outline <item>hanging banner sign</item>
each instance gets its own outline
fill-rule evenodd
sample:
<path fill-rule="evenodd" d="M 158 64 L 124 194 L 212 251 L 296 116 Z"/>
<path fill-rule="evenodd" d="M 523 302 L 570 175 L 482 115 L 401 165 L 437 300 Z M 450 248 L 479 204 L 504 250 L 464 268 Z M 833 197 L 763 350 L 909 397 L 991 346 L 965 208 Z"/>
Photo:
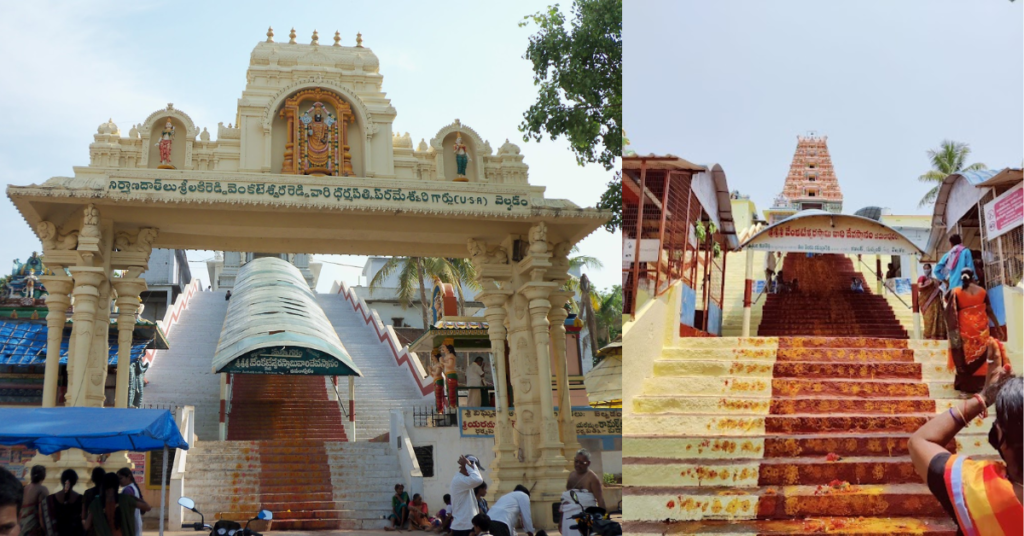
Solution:
<path fill-rule="evenodd" d="M 838 214 L 833 216 L 825 216 L 815 215 L 802 218 L 796 217 L 770 227 L 760 233 L 742 247 L 759 251 L 858 254 L 904 255 L 916 254 L 919 250 L 905 237 L 893 230 L 875 222 Z"/>
<path fill-rule="evenodd" d="M 639 262 L 658 262 L 661 243 L 659 239 L 640 239 L 640 245 Z M 636 253 L 636 239 L 625 239 L 623 245 L 623 263 L 633 262 L 637 258 Z"/>
<path fill-rule="evenodd" d="M 129 452 L 128 456 L 134 467 L 132 472 L 136 482 L 140 488 L 146 483 L 147 453 L 143 452 Z"/>
<path fill-rule="evenodd" d="M 243 355 L 233 361 L 218 372 L 261 374 L 322 375 L 351 375 L 352 371 L 340 361 L 319 351 L 307 348 L 295 347 L 273 347 L 258 349 Z"/>
<path fill-rule="evenodd" d="M 1024 183 L 1021 183 L 999 196 L 992 201 L 984 205 L 984 212 L 986 227 L 986 240 L 993 240 L 1015 228 L 1024 225 Z"/>
<path fill-rule="evenodd" d="M 573 419 L 576 426 L 577 436 L 585 438 L 614 438 L 621 437 L 622 425 L 622 409 L 613 409 L 582 407 L 572 407 Z M 496 411 L 492 408 L 459 408 L 459 416 L 460 436 L 465 437 L 494 437 L 494 431 L 496 419 Z M 510 408 L 509 413 L 509 418 L 514 427 L 515 423 L 514 408 Z"/>

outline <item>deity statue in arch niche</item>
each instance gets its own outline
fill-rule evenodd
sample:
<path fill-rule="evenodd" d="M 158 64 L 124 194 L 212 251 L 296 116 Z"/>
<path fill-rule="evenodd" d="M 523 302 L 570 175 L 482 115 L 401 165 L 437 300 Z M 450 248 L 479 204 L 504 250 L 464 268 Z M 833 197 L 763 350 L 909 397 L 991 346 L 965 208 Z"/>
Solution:
<path fill-rule="evenodd" d="M 453 149 L 457 168 L 455 182 L 468 182 L 466 175 L 467 166 L 470 159 L 467 146 L 462 141 L 461 132 L 457 136 Z"/>
<path fill-rule="evenodd" d="M 313 174 L 336 175 L 337 171 L 334 161 L 339 149 L 339 140 L 337 124 L 337 118 L 320 102 L 315 102 L 299 119 L 302 124 L 301 130 L 303 135 L 302 152 L 302 169 L 304 174 Z"/>
<path fill-rule="evenodd" d="M 160 156 L 160 162 L 159 169 L 175 169 L 171 162 L 171 157 L 172 145 L 175 132 L 175 128 L 170 118 L 168 117 L 161 133 L 159 142 L 157 144 L 159 148 Z"/>

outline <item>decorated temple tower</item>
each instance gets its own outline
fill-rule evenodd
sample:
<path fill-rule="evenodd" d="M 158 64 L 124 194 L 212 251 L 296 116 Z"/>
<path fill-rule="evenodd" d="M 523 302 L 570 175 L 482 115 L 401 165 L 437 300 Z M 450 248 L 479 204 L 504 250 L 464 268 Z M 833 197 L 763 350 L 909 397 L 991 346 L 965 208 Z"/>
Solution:
<path fill-rule="evenodd" d="M 827 146 L 827 136 L 820 136 L 812 131 L 805 136 L 798 136 L 798 143 L 782 193 L 774 202 L 772 207 L 764 212 L 769 223 L 774 223 L 803 210 L 818 209 L 833 213 L 841 213 L 843 198 Z"/>

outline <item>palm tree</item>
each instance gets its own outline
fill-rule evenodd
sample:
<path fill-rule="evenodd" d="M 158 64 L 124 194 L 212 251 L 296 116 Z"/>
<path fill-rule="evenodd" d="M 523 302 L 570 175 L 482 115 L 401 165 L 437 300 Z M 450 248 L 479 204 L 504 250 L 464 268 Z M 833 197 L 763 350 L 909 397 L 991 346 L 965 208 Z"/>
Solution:
<path fill-rule="evenodd" d="M 571 269 L 585 267 L 595 269 L 599 269 L 603 268 L 603 263 L 595 257 L 579 254 L 579 247 L 574 245 L 570 252 L 569 263 Z M 569 278 L 564 285 L 564 289 L 577 293 L 581 293 L 580 282 L 580 278 L 570 273 Z M 574 311 L 579 311 L 579 305 L 573 301 L 571 305 Z"/>
<path fill-rule="evenodd" d="M 964 171 L 972 171 L 986 169 L 985 164 L 977 163 L 964 166 L 971 151 L 968 144 L 944 139 L 938 150 L 929 150 L 928 153 L 933 169 L 918 177 L 919 181 L 934 185 L 919 203 L 919 207 L 926 206 L 935 202 L 942 182 L 949 175 Z"/>
<path fill-rule="evenodd" d="M 599 294 L 593 290 L 587 274 L 583 274 L 578 281 L 579 290 L 581 295 L 580 312 L 587 327 L 592 353 L 596 355 L 599 348 L 597 336 L 598 325 L 595 310 L 599 308 L 600 304 L 598 300 Z"/>
<path fill-rule="evenodd" d="M 426 295 L 426 282 L 438 279 L 443 283 L 451 284 L 456 290 L 460 301 L 461 314 L 465 314 L 465 301 L 463 289 L 464 284 L 477 290 L 479 286 L 476 280 L 476 270 L 468 259 L 409 257 L 391 257 L 369 282 L 370 293 L 382 287 L 386 280 L 396 273 L 398 281 L 397 298 L 404 309 L 410 305 L 418 287 L 424 329 L 428 327 L 428 306 L 430 302 Z"/>

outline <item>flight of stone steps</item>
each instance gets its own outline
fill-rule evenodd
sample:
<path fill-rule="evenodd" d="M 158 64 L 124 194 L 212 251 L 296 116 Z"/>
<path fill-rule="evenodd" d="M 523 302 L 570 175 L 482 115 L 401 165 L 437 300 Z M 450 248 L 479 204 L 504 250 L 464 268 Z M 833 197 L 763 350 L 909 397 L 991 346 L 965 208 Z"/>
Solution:
<path fill-rule="evenodd" d="M 908 338 L 907 332 L 899 322 L 885 298 L 873 293 L 863 275 L 855 269 L 850 259 L 845 256 L 829 254 L 809 257 L 802 253 L 790 253 L 785 256 L 784 277 L 785 281 L 799 280 L 798 291 L 768 295 L 757 332 L 760 336 L 789 336 L 810 334 L 824 336 Z M 865 293 L 855 293 L 849 290 L 854 276 L 865 283 Z"/>
<path fill-rule="evenodd" d="M 383 517 L 389 514 L 394 484 L 402 480 L 393 452 L 387 443 L 351 443 L 302 440 L 278 440 L 274 441 L 253 441 L 199 442 L 187 453 L 188 475 L 183 494 L 195 500 L 198 508 L 208 519 L 232 519 L 243 523 L 263 508 L 274 512 L 272 530 L 379 530 L 388 524 Z M 187 511 L 183 522 L 190 523 L 199 520 L 199 516 Z"/>
<path fill-rule="evenodd" d="M 355 378 L 356 401 L 355 406 L 356 424 L 356 441 L 369 440 L 388 432 L 390 428 L 390 410 L 417 405 L 427 406 L 433 404 L 433 394 L 426 398 L 417 389 L 408 369 L 397 365 L 394 357 L 389 348 L 381 343 L 374 328 L 365 322 L 361 313 L 354 310 L 341 294 L 318 294 L 317 299 L 338 335 L 345 348 L 364 376 Z M 339 380 L 339 387 L 344 398 L 347 384 Z"/>
<path fill-rule="evenodd" d="M 328 399 L 325 379 L 319 376 L 266 375 L 253 374 L 232 374 L 232 403 L 228 421 L 227 440 L 266 440 L 299 439 L 328 441 L 347 441 L 342 413 L 337 402 Z"/>
<path fill-rule="evenodd" d="M 738 336 L 742 335 L 743 303 L 746 275 L 745 270 L 746 252 L 730 254 L 726 263 L 725 286 L 723 301 L 723 315 L 722 336 Z M 752 297 L 751 318 L 751 333 L 756 333 L 762 318 L 762 312 L 767 296 L 755 292 Z M 765 252 L 759 251 L 753 251 L 753 281 L 764 280 Z M 783 266 L 780 261 L 779 267 Z"/>
<path fill-rule="evenodd" d="M 211 372 L 212 360 L 215 353 L 226 314 L 228 302 L 225 298 L 225 291 L 210 292 L 195 292 L 169 336 L 170 349 L 157 351 L 153 364 L 145 376 L 147 383 L 143 393 L 143 405 L 182 406 L 189 405 L 195 407 L 195 430 L 198 437 L 205 441 L 219 439 L 220 405 L 220 376 Z"/>
<path fill-rule="evenodd" d="M 945 367 L 945 342 L 871 338 L 680 338 L 675 346 L 664 348 L 643 386 L 643 394 L 632 401 L 634 414 L 624 422 L 623 459 L 625 532 L 631 534 L 801 534 L 823 532 L 866 534 L 955 534 L 955 526 L 912 468 L 906 446 L 908 436 L 929 418 L 957 401 L 951 374 Z M 995 455 L 984 438 L 993 417 L 975 422 L 957 437 L 956 451 L 972 455 Z"/>

